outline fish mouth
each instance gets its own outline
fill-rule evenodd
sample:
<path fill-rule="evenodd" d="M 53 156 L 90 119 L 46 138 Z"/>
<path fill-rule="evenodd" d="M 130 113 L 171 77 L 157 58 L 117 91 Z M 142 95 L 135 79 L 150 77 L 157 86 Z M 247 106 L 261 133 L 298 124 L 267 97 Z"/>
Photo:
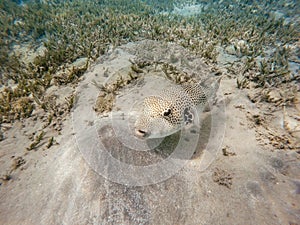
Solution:
<path fill-rule="evenodd" d="M 135 136 L 137 136 L 139 138 L 145 138 L 150 136 L 150 132 L 145 131 L 147 130 L 139 129 L 135 129 Z"/>
<path fill-rule="evenodd" d="M 141 139 L 158 139 L 166 137 L 171 135 L 177 132 L 177 130 L 175 131 L 166 132 L 165 134 L 165 132 L 155 133 L 148 132 L 144 130 L 139 129 L 135 129 L 135 136 Z"/>

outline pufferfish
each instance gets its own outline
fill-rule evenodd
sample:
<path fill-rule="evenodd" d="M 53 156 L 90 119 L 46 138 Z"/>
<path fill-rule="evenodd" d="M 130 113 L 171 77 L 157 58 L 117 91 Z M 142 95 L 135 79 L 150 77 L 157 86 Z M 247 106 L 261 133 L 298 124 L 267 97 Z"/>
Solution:
<path fill-rule="evenodd" d="M 193 124 L 195 117 L 195 113 L 206 106 L 209 100 L 213 98 L 219 87 L 221 76 L 216 79 L 208 79 L 195 84 L 175 87 L 170 88 L 163 91 L 154 96 L 149 96 L 144 99 L 140 114 L 135 122 L 135 135 L 140 138 L 159 138 L 168 136 L 178 131 L 188 124 Z"/>

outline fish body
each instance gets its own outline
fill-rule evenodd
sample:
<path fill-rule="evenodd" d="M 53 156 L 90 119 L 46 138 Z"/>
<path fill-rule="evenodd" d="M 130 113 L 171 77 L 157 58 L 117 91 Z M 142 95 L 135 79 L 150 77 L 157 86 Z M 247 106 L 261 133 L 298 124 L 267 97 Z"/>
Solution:
<path fill-rule="evenodd" d="M 209 79 L 192 85 L 187 85 L 170 88 L 161 92 L 154 96 L 148 96 L 143 101 L 143 106 L 140 114 L 135 123 L 135 135 L 141 138 L 158 138 L 167 136 L 179 130 L 184 126 L 188 124 L 192 124 L 194 122 L 195 114 L 201 108 L 203 109 L 216 92 L 219 86 L 220 78 L 213 82 Z"/>

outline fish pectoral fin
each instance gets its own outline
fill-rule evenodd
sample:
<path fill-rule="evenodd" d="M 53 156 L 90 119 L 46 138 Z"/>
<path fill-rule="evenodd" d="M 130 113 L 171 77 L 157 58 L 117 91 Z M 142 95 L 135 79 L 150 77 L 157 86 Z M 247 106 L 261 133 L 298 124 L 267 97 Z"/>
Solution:
<path fill-rule="evenodd" d="M 192 124 L 194 123 L 195 113 L 193 109 L 191 108 L 185 108 L 183 113 L 184 123 L 186 125 Z"/>

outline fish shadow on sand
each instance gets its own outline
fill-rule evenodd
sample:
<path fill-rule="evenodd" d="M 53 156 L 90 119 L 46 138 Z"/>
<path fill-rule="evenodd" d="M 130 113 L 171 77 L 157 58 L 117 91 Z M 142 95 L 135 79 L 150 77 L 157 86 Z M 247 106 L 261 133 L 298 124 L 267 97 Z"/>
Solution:
<path fill-rule="evenodd" d="M 211 130 L 212 118 L 210 112 L 206 112 L 201 121 L 201 126 L 193 126 L 189 128 L 181 130 L 169 136 L 162 138 L 144 140 L 147 147 L 149 148 L 143 150 L 139 149 L 135 149 L 125 144 L 117 137 L 116 132 L 112 126 L 108 124 L 99 128 L 98 131 L 98 136 L 106 151 L 116 159 L 124 163 L 137 166 L 145 166 L 157 163 L 170 157 L 181 160 L 191 160 L 200 158 L 204 149 L 209 141 Z"/>

